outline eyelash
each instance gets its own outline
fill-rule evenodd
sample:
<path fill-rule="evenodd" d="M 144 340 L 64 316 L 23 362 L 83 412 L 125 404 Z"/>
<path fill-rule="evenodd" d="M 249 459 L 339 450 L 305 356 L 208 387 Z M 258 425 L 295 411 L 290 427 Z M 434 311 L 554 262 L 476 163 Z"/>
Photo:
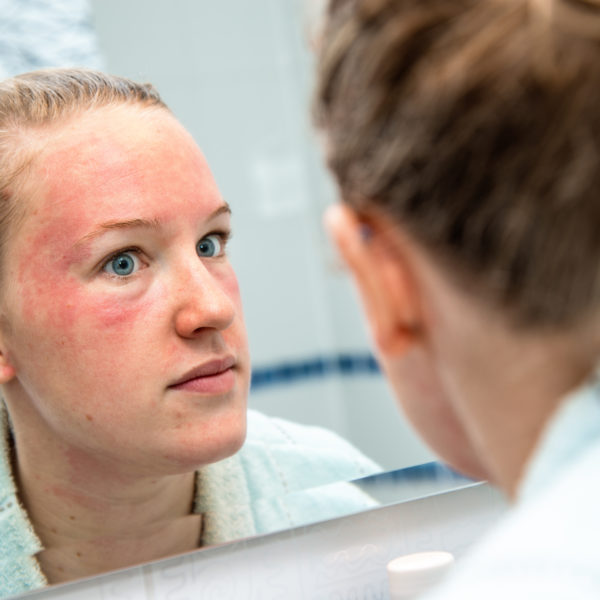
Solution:
<path fill-rule="evenodd" d="M 120 255 L 126 253 L 135 253 L 139 258 L 145 253 L 138 247 L 133 246 L 119 249 L 112 253 L 102 261 L 98 269 L 113 279 L 124 280 L 129 276 L 120 276 L 105 272 L 105 267 Z M 197 243 L 206 238 L 212 236 L 218 236 L 220 240 L 223 250 L 219 256 L 211 257 L 212 258 L 220 258 L 226 255 L 227 245 L 233 236 L 231 231 L 220 230 L 222 231 L 211 231 L 201 238 L 199 239 Z"/>
<path fill-rule="evenodd" d="M 219 237 L 223 248 L 223 252 L 222 255 L 226 255 L 227 245 L 230 240 L 231 240 L 232 236 L 232 232 L 230 231 L 220 230 L 222 231 L 213 231 L 204 236 L 199 241 L 207 237 L 215 235 Z"/>

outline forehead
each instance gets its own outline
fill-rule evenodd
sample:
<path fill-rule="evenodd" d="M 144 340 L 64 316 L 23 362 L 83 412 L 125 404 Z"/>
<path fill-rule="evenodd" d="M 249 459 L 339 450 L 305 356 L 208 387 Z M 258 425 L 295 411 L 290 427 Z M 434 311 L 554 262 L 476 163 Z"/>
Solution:
<path fill-rule="evenodd" d="M 150 109 L 124 105 L 94 110 L 76 116 L 63 123 L 36 133 L 35 145 L 39 148 L 28 172 L 24 185 L 29 188 L 24 196 L 25 212 L 40 214 L 68 221 L 83 213 L 89 218 L 105 216 L 112 211 L 127 213 L 119 216 L 127 217 L 136 216 L 152 202 L 162 198 L 164 207 L 179 202 L 188 202 L 193 196 L 209 203 L 218 201 L 219 194 L 205 159 L 192 138 L 166 109 Z"/>

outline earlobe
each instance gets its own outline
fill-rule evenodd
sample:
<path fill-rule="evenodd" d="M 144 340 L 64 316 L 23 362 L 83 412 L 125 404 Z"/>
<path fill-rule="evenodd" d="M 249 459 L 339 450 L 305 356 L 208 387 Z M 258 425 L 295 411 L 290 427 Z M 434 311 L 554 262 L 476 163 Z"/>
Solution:
<path fill-rule="evenodd" d="M 5 384 L 12 380 L 16 376 L 16 371 L 13 365 L 6 360 L 5 355 L 0 353 L 0 385 Z"/>
<path fill-rule="evenodd" d="M 3 337 L 0 332 L 0 385 L 7 383 L 13 379 L 16 374 L 16 370 L 13 364 L 13 361 L 9 358 L 9 354 L 3 339 Z"/>
<path fill-rule="evenodd" d="M 358 288 L 367 316 L 375 343 L 381 353 L 389 357 L 402 355 L 416 342 L 420 333 L 418 303 L 418 296 L 415 284 L 410 275 L 410 266 L 408 260 L 383 240 L 383 235 L 376 223 L 366 225 L 353 209 L 344 205 L 338 204 L 329 208 L 325 216 L 325 223 L 353 277 Z"/>

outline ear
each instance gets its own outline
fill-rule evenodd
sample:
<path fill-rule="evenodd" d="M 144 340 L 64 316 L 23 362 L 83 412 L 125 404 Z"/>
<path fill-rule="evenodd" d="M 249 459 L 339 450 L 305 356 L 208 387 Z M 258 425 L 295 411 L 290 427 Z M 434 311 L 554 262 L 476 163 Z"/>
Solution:
<path fill-rule="evenodd" d="M 362 222 L 355 211 L 346 205 L 336 204 L 328 209 L 325 216 L 325 225 L 335 242 L 357 285 L 376 345 L 383 355 L 389 357 L 398 356 L 405 353 L 418 339 L 420 330 L 420 320 L 417 288 L 410 274 L 409 260 L 390 244 L 385 242 L 381 233 L 375 228 L 371 230 Z"/>

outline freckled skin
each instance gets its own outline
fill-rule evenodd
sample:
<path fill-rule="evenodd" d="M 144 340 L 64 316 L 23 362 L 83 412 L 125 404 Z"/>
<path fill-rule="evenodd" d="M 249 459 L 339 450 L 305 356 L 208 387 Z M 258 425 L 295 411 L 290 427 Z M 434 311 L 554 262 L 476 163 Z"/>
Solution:
<path fill-rule="evenodd" d="M 166 111 L 124 106 L 79 115 L 69 123 L 39 134 L 47 136 L 43 151 L 35 160 L 23 194 L 27 201 L 25 221 L 5 252 L 3 269 L 11 281 L 0 303 L 1 313 L 10 325 L 2 336 L 5 352 L 15 368 L 15 376 L 3 386 L 10 408 L 29 440 L 39 440 L 39 450 L 29 443 L 32 461 L 48 461 L 53 452 L 69 465 L 71 478 L 116 473 L 170 474 L 183 472 L 228 456 L 239 448 L 245 435 L 246 398 L 249 381 L 249 359 L 239 291 L 235 275 L 226 257 L 199 258 L 195 244 L 215 229 L 228 228 L 229 216 L 223 215 L 208 223 L 207 217 L 224 204 L 205 160 L 190 136 Z M 194 397 L 167 387 L 190 369 L 209 360 L 231 354 L 236 358 L 234 389 L 217 397 Z M 125 283 L 102 272 L 100 262 L 116 250 L 141 247 L 145 266 Z M 113 230 L 79 247 L 76 242 L 107 221 L 158 220 L 161 226 L 152 230 Z"/>

